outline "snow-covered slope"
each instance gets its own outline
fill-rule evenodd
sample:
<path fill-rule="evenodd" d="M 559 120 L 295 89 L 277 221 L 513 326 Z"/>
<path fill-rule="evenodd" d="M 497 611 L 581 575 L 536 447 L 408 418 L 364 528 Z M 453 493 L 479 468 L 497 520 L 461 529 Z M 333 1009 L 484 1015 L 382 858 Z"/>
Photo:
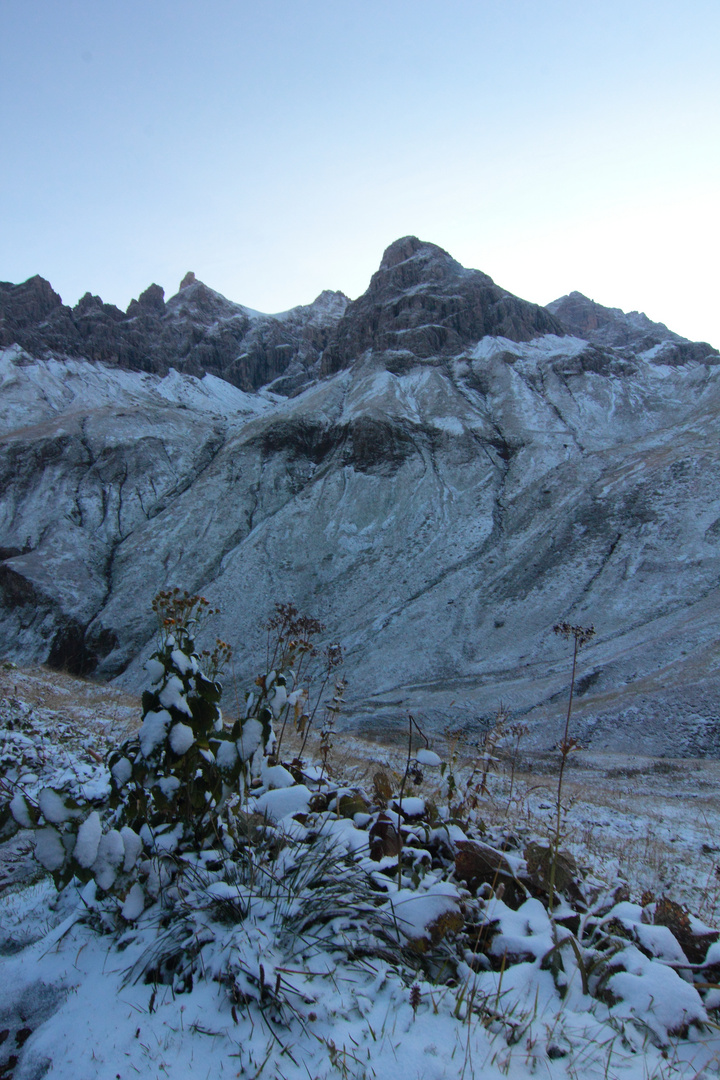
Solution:
<path fill-rule="evenodd" d="M 687 357 L 601 345 L 545 328 L 540 310 L 501 291 L 484 275 L 466 271 L 433 245 L 402 241 L 391 246 L 368 294 L 344 311 L 324 293 L 325 359 L 284 399 L 265 391 L 248 395 L 211 376 L 149 375 L 76 360 L 34 360 L 16 348 L 3 353 L 0 416 L 2 630 L 8 654 L 140 683 L 140 662 L 153 635 L 150 598 L 169 583 L 200 591 L 224 610 L 216 632 L 234 645 L 241 665 L 261 638 L 260 626 L 275 600 L 288 600 L 327 623 L 329 635 L 347 647 L 348 710 L 355 722 L 386 728 L 401 724 L 408 707 L 442 728 L 482 724 L 502 703 L 531 722 L 535 739 L 546 746 L 557 739 L 569 667 L 566 647 L 551 631 L 557 621 L 596 625 L 596 637 L 580 656 L 577 730 L 597 747 L 643 746 L 647 752 L 717 752 L 718 577 L 720 569 L 720 360 L 707 345 Z M 514 338 L 476 333 L 493 317 L 514 328 Z M 426 346 L 443 318 L 450 329 L 435 353 Z M 472 296 L 475 322 L 462 316 L 456 296 Z"/>

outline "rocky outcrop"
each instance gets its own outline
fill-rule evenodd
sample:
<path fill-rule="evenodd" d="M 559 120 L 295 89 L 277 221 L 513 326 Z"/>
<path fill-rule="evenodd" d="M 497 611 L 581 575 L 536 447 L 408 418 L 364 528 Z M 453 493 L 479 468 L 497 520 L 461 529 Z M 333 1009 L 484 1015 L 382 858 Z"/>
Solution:
<path fill-rule="evenodd" d="M 653 322 L 643 313 L 635 311 L 627 313 L 617 308 L 609 308 L 595 302 L 579 292 L 575 291 L 547 305 L 547 310 L 559 320 L 569 333 L 600 346 L 629 349 L 635 352 L 648 352 L 653 349 L 653 357 L 657 362 L 673 365 L 683 364 L 690 361 L 705 362 L 717 355 L 717 351 L 706 342 L 691 342 L 670 330 L 662 323 Z"/>
<path fill-rule="evenodd" d="M 506 337 L 514 341 L 526 341 L 543 333 L 565 334 L 561 324 L 543 308 L 520 299 L 497 286 L 489 276 L 476 270 L 466 270 L 443 249 L 412 237 L 405 237 L 392 244 L 385 252 L 379 269 L 365 294 L 350 304 L 338 325 L 335 339 L 322 356 L 322 371 L 327 374 L 347 367 L 367 350 L 388 354 L 390 364 L 453 355 L 488 335 Z"/>
<path fill-rule="evenodd" d="M 41 337 L 38 333 L 38 328 L 63 305 L 61 299 L 46 280 L 37 275 L 18 285 L 7 282 L 0 282 L 0 345 L 5 346 L 27 341 L 30 350 L 42 348 Z"/>

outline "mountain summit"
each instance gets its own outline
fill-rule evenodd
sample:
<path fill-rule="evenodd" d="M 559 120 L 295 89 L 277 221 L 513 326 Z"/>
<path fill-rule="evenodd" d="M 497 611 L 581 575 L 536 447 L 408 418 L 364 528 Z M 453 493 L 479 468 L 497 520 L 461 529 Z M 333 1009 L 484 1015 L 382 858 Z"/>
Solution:
<path fill-rule="evenodd" d="M 617 308 L 609 308 L 595 302 L 579 292 L 575 291 L 547 305 L 547 310 L 557 317 L 570 333 L 599 345 L 614 347 L 627 347 L 638 352 L 645 352 L 660 347 L 667 362 L 682 363 L 692 359 L 701 361 L 713 350 L 705 343 L 695 343 L 669 330 L 665 324 L 653 322 L 643 313 L 635 311 L 626 313 Z"/>
<path fill-rule="evenodd" d="M 440 247 L 409 236 L 396 241 L 385 250 L 378 272 L 373 275 L 368 290 L 357 300 L 349 304 L 335 337 L 322 358 L 322 370 L 327 373 L 345 368 L 366 350 L 395 354 L 395 363 L 455 354 L 486 335 L 503 336 L 515 341 L 524 341 L 545 333 L 565 334 L 562 324 L 542 308 L 522 300 L 498 287 L 488 275 L 475 270 L 467 270 Z"/>

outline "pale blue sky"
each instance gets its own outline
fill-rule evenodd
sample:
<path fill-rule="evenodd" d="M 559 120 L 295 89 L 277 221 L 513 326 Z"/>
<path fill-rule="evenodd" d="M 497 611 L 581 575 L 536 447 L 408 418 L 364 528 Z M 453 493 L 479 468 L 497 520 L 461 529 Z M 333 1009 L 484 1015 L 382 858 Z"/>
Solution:
<path fill-rule="evenodd" d="M 576 287 L 602 303 L 641 310 L 687 336 L 720 344 L 718 245 L 720 240 L 720 0 L 597 0 L 593 3 L 558 0 L 255 0 L 0 0 L 0 279 L 18 281 L 40 272 L 70 304 L 88 289 L 123 307 L 153 280 L 173 294 L 187 269 L 234 300 L 268 312 L 311 301 L 324 287 L 360 295 L 389 243 L 408 232 L 432 241 L 524 298 L 545 303 Z"/>

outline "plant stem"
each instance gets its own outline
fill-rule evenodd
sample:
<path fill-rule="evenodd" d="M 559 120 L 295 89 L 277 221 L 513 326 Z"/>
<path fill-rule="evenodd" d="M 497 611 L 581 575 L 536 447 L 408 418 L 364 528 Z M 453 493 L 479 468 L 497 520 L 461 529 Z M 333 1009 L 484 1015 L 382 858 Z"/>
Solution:
<path fill-rule="evenodd" d="M 573 635 L 574 645 L 571 681 L 564 733 L 560 748 L 561 756 L 557 789 L 555 834 L 552 848 L 549 881 L 549 910 L 552 914 L 555 894 L 556 869 L 561 835 L 562 797 L 563 780 L 566 763 L 570 752 L 569 737 L 569 727 L 572 708 L 578 651 L 579 647 L 579 635 L 576 631 Z"/>

